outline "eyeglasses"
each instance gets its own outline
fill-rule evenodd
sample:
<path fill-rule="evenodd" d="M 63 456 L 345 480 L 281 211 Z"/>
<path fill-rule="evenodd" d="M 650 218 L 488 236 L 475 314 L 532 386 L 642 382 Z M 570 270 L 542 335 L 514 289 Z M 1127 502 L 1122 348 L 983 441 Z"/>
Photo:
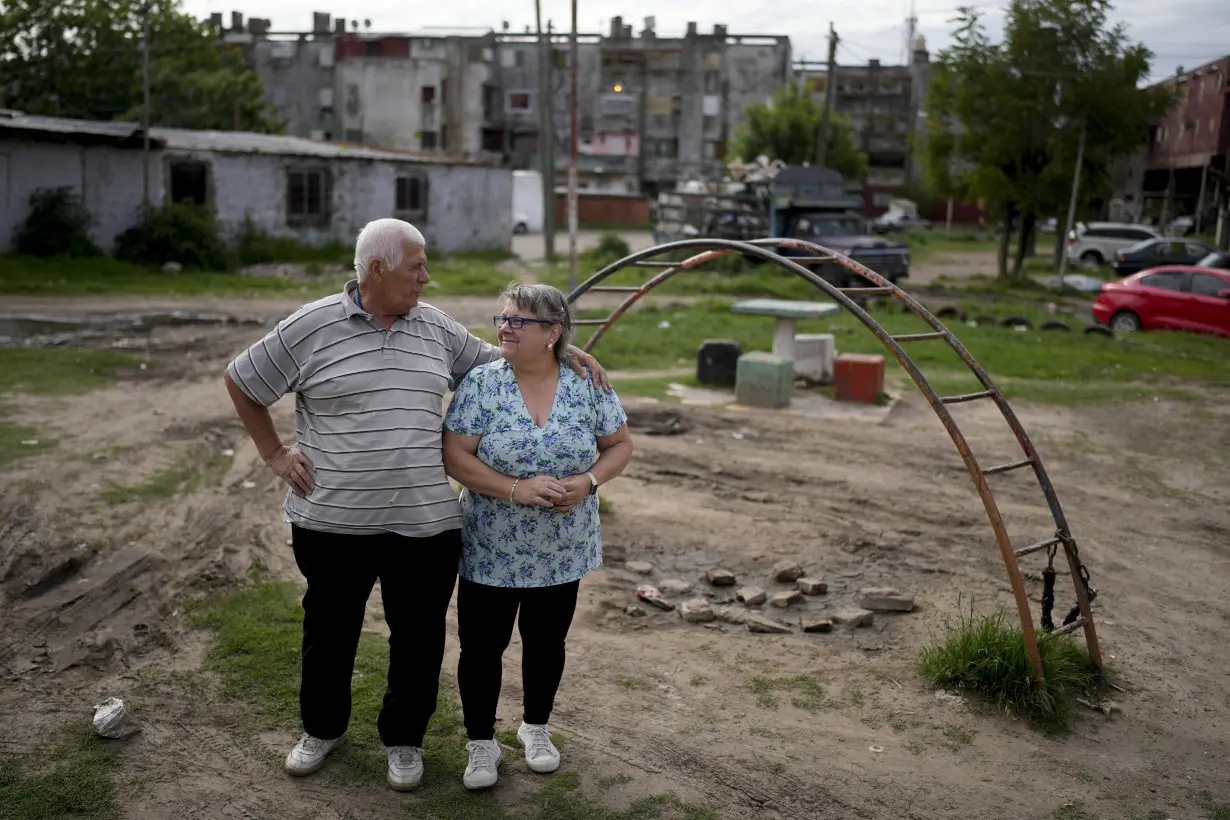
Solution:
<path fill-rule="evenodd" d="M 536 319 L 517 316 L 508 316 L 498 315 L 493 317 L 494 328 L 499 329 L 506 321 L 512 329 L 521 329 L 525 323 L 531 323 L 545 325 L 551 325 L 557 323 L 547 320 Z"/>

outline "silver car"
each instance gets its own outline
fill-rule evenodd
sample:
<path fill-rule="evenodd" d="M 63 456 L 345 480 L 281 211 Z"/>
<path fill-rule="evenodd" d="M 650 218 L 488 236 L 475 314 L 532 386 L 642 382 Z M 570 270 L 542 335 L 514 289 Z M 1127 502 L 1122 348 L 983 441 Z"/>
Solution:
<path fill-rule="evenodd" d="M 1077 223 L 1067 238 L 1066 252 L 1069 262 L 1078 262 L 1086 267 L 1097 268 L 1115 258 L 1116 252 L 1150 239 L 1162 238 L 1162 234 L 1156 228 L 1138 224 L 1107 222 Z"/>

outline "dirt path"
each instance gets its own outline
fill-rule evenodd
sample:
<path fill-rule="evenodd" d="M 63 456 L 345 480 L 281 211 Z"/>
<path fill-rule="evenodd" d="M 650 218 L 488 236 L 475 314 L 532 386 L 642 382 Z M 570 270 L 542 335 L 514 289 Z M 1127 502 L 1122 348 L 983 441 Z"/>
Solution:
<path fill-rule="evenodd" d="M 820 425 L 790 414 L 690 408 L 628 400 L 638 427 L 657 412 L 675 412 L 686 430 L 677 436 L 639 435 L 634 463 L 606 494 L 614 509 L 603 518 L 607 566 L 584 581 L 555 722 L 568 739 L 565 757 L 591 792 L 600 779 L 624 775 L 629 781 L 601 798 L 616 803 L 667 789 L 711 804 L 723 818 L 1050 818 L 1065 801 L 1080 801 L 1093 818 L 1197 818 L 1203 792 L 1230 802 L 1230 723 L 1225 695 L 1230 660 L 1222 650 L 1230 623 L 1230 393 L 1189 404 L 1148 403 L 1083 410 L 1018 407 L 1050 470 L 1100 594 L 1096 609 L 1104 650 L 1120 671 L 1123 712 L 1110 719 L 1088 712 L 1065 739 L 1048 739 L 1009 718 L 939 701 L 911 670 L 918 653 L 962 599 L 984 610 L 1012 602 L 989 526 L 951 443 L 925 404 L 911 393 L 880 425 L 837 420 Z M 147 669 L 186 673 L 199 665 L 204 639 L 185 625 L 183 602 L 189 594 L 244 584 L 255 566 L 276 578 L 297 578 L 279 512 L 282 493 L 237 426 L 217 377 L 226 358 L 260 333 L 256 328 L 180 328 L 155 331 L 161 345 L 144 379 L 68 400 L 16 400 L 15 418 L 59 440 L 57 448 L 16 462 L 0 476 L 0 674 L 0 711 L 10 751 L 27 748 L 110 693 L 144 703 L 147 730 L 126 742 L 119 761 L 122 782 L 143 784 L 123 802 L 131 817 L 398 817 L 408 805 L 376 784 L 333 786 L 327 780 L 289 781 L 277 768 L 296 726 L 254 744 L 245 739 L 242 715 L 213 712 L 181 684 L 146 685 Z M 848 605 L 862 586 L 887 584 L 917 594 L 919 610 L 828 634 L 759 635 L 728 624 L 686 625 L 674 613 L 624 614 L 642 577 L 622 567 L 629 559 L 653 563 L 652 580 L 683 579 L 703 588 L 700 575 L 718 564 L 773 592 L 769 566 L 789 557 L 828 581 L 829 592 L 788 613 L 764 609 L 793 621 Z M 1019 473 L 994 479 L 1005 520 L 1018 543 L 1040 540 L 1053 528 L 1035 487 Z M 109 505 L 101 494 L 110 485 L 135 485 L 186 460 L 209 479 L 185 496 Z M 958 419 L 987 463 L 1013 460 L 1012 438 L 989 405 L 957 406 Z M 507 661 L 500 728 L 515 727 L 520 646 L 515 636 Z M 289 431 L 291 406 L 283 401 L 275 417 Z M 445 669 L 456 668 L 455 620 Z M 382 628 L 374 595 L 372 628 Z M 1061 586 L 1057 611 L 1071 604 Z"/>

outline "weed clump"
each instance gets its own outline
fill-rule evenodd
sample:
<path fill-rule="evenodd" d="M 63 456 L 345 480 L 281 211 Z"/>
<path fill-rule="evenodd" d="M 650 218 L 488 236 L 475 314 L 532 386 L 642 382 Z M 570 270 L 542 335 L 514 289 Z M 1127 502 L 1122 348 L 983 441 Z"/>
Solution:
<path fill-rule="evenodd" d="M 990 615 L 976 615 L 971 607 L 968 612 L 963 610 L 959 620 L 946 624 L 946 636 L 942 642 L 924 649 L 917 663 L 919 674 L 933 684 L 981 696 L 1010 712 L 1024 716 L 1039 729 L 1058 732 L 1067 728 L 1070 712 L 1070 701 L 1079 696 L 1098 697 L 1100 683 L 1087 648 L 1075 642 L 1070 635 L 1053 635 L 1038 641 L 1046 687 L 1035 686 L 1032 664 L 1025 648 L 1022 631 L 1009 623 L 1003 610 Z"/>

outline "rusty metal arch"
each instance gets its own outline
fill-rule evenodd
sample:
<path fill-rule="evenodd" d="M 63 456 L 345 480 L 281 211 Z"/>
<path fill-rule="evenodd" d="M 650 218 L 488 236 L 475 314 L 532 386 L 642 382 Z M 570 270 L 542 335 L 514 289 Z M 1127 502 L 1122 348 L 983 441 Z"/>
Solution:
<path fill-rule="evenodd" d="M 1051 554 L 1063 547 L 1075 588 L 1079 617 L 1044 635 L 1070 632 L 1082 627 L 1094 667 L 1100 674 L 1102 662 L 1087 591 L 1089 578 L 1054 489 L 1040 457 L 1012 408 L 982 367 L 949 329 L 919 302 L 895 284 L 850 258 L 817 244 L 795 239 L 767 238 L 747 242 L 716 239 L 689 239 L 658 245 L 627 256 L 592 275 L 567 295 L 571 305 L 588 293 L 624 293 L 627 297 L 604 319 L 576 320 L 578 325 L 597 325 L 584 347 L 589 352 L 611 326 L 643 296 L 681 271 L 693 270 L 710 261 L 734 253 L 773 264 L 804 279 L 857 318 L 880 340 L 907 372 L 949 433 L 982 501 L 1006 567 L 1018 611 L 1025 644 L 1038 684 L 1045 684 L 1032 615 L 1017 559 L 1044 550 Z M 1031 466 L 1055 524 L 1054 536 L 1021 548 L 1014 548 L 987 476 Z M 983 468 L 946 405 L 983 399 L 992 399 L 1021 446 L 1024 457 L 1019 461 Z M 951 347 L 983 386 L 983 391 L 953 396 L 939 396 L 901 344 L 942 339 Z M 931 332 L 893 336 L 886 332 L 859 303 L 866 297 L 891 297 L 931 327 Z M 798 263 L 834 263 L 871 284 L 865 286 L 838 288 Z M 640 286 L 602 286 L 601 282 L 624 268 L 660 269 Z M 665 261 L 653 259 L 682 251 L 696 251 L 684 261 Z M 785 257 L 770 249 L 787 248 L 804 252 L 807 256 Z"/>

